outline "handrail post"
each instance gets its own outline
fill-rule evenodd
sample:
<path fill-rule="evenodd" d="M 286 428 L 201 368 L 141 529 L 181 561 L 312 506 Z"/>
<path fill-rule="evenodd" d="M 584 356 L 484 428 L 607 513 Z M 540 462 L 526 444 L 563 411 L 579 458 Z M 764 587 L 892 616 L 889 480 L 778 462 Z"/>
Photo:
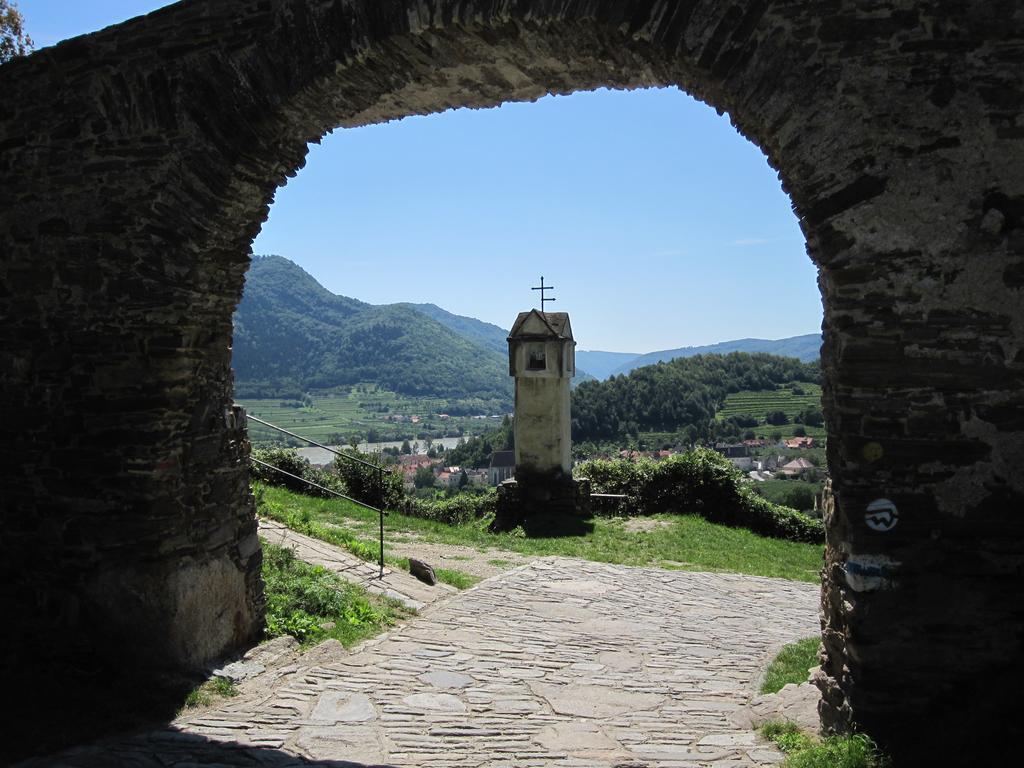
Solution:
<path fill-rule="evenodd" d="M 379 519 L 379 537 L 380 549 L 379 564 L 380 568 L 379 577 L 382 581 L 384 577 L 384 494 L 383 467 L 378 467 L 377 475 Z"/>
<path fill-rule="evenodd" d="M 246 419 L 250 419 L 279 432 L 304 441 L 309 444 L 328 451 L 343 459 L 370 467 L 376 470 L 377 476 L 376 499 L 378 506 L 374 507 L 358 500 L 324 487 L 298 476 L 294 475 L 255 458 L 250 456 L 251 461 L 305 483 L 338 497 L 351 501 L 364 507 L 378 511 L 379 515 L 379 577 L 382 581 L 384 577 L 384 517 L 387 513 L 384 507 L 384 475 L 385 469 L 378 458 L 377 463 L 372 463 L 344 453 L 248 414 L 242 409 Z"/>

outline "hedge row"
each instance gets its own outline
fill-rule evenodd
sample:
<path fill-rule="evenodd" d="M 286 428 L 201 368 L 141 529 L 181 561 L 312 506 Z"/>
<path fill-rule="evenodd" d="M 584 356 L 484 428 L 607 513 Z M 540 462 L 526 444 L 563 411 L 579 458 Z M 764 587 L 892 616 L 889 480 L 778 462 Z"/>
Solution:
<path fill-rule="evenodd" d="M 711 522 L 737 527 L 743 527 L 762 535 L 804 542 L 821 543 L 825 539 L 822 523 L 795 510 L 772 503 L 756 495 L 741 479 L 741 473 L 724 457 L 711 449 L 699 448 L 693 451 L 673 456 L 658 462 L 645 458 L 634 462 L 619 460 L 595 460 L 579 465 L 574 471 L 575 476 L 590 478 L 593 492 L 622 494 L 626 495 L 626 512 L 635 514 L 675 513 L 700 515 Z"/>
<path fill-rule="evenodd" d="M 348 495 L 345 483 L 337 474 L 312 466 L 308 460 L 298 455 L 294 449 L 274 448 L 270 449 L 253 449 L 252 457 L 290 474 L 337 492 Z M 293 491 L 316 497 L 328 497 L 332 495 L 310 485 L 254 462 L 251 465 L 251 477 L 266 484 L 284 487 Z"/>
<path fill-rule="evenodd" d="M 489 489 L 483 493 L 462 493 L 450 498 L 430 500 L 409 499 L 403 510 L 407 514 L 452 525 L 459 525 L 493 515 L 496 510 L 497 493 L 495 489 Z"/>

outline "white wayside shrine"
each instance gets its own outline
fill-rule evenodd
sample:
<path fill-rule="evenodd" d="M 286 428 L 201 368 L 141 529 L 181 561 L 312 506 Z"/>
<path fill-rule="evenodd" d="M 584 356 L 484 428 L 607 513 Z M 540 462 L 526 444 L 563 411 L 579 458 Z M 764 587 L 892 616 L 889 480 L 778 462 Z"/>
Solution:
<path fill-rule="evenodd" d="M 570 381 L 575 374 L 575 345 L 568 313 L 534 310 L 519 314 L 508 337 L 510 375 L 515 378 L 515 402 L 514 435 L 516 468 L 515 479 L 499 485 L 497 527 L 512 527 L 519 524 L 536 527 L 589 512 L 589 483 L 572 481 Z"/>
<path fill-rule="evenodd" d="M 571 474 L 570 380 L 575 374 L 575 346 L 568 314 L 532 311 L 519 313 L 508 338 L 510 375 L 515 377 L 515 417 L 514 426 L 516 467 L 532 474 L 561 473 L 566 476 Z"/>

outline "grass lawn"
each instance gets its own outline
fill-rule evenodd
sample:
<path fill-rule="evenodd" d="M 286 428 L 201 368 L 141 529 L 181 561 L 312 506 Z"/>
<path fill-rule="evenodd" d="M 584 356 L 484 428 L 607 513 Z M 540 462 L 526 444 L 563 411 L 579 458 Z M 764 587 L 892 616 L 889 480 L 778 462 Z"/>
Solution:
<path fill-rule="evenodd" d="M 800 684 L 807 681 L 809 669 L 818 665 L 818 650 L 821 639 L 818 635 L 784 646 L 769 666 L 760 690 L 762 694 L 776 693 L 788 683 Z"/>
<path fill-rule="evenodd" d="M 410 532 L 425 541 L 461 545 L 480 549 L 495 548 L 532 556 L 559 555 L 610 563 L 710 571 L 726 571 L 817 583 L 822 562 L 822 546 L 760 537 L 746 530 L 716 525 L 692 515 L 655 515 L 669 524 L 650 531 L 627 531 L 621 518 L 597 518 L 587 522 L 587 531 L 574 535 L 527 537 L 520 531 L 497 534 L 488 533 L 485 520 L 457 527 L 391 512 L 385 522 L 385 550 L 388 538 Z M 352 551 L 376 552 L 377 514 L 340 499 L 315 499 L 272 486 L 264 486 L 260 513 L 294 527 L 306 524 L 304 532 L 343 546 L 346 539 L 353 540 Z"/>

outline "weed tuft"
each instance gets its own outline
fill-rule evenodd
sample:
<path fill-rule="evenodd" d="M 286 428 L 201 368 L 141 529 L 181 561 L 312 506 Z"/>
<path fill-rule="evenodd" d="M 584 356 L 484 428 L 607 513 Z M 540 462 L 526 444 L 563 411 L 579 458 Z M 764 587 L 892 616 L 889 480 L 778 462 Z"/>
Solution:
<path fill-rule="evenodd" d="M 480 578 L 455 569 L 435 568 L 434 572 L 438 581 L 451 585 L 461 590 L 470 588 L 479 582 Z"/>
<path fill-rule="evenodd" d="M 809 669 L 818 665 L 818 651 L 820 643 L 820 636 L 813 636 L 785 646 L 770 664 L 766 672 L 765 677 L 760 689 L 760 694 L 767 694 L 776 693 L 789 683 L 801 684 L 807 681 Z"/>
<path fill-rule="evenodd" d="M 770 722 L 761 727 L 762 735 L 777 745 L 788 756 L 781 768 L 889 768 L 891 763 L 870 738 L 862 734 L 846 736 L 830 736 L 822 740 L 808 734 L 791 722 Z"/>
<path fill-rule="evenodd" d="M 267 604 L 266 632 L 269 638 L 289 633 L 305 646 L 333 637 L 347 647 L 381 631 L 409 613 L 400 603 L 371 595 L 356 585 L 350 584 L 321 566 L 310 565 L 296 558 L 292 551 L 263 541 L 264 559 L 263 571 Z"/>
<path fill-rule="evenodd" d="M 239 692 L 237 688 L 230 679 L 219 676 L 213 676 L 191 690 L 186 696 L 178 711 L 179 715 L 186 710 L 209 706 L 219 699 L 237 696 Z"/>

